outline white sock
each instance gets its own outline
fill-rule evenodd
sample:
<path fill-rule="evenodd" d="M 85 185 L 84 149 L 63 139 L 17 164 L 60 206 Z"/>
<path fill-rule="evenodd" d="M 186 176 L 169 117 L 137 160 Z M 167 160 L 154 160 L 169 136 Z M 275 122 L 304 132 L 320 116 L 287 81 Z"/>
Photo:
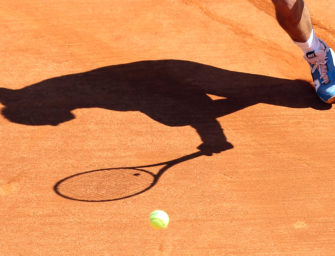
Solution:
<path fill-rule="evenodd" d="M 312 31 L 307 41 L 305 42 L 294 42 L 305 54 L 312 51 L 316 51 L 322 49 L 323 47 L 323 46 L 320 42 L 318 38 L 315 34 L 313 28 Z"/>

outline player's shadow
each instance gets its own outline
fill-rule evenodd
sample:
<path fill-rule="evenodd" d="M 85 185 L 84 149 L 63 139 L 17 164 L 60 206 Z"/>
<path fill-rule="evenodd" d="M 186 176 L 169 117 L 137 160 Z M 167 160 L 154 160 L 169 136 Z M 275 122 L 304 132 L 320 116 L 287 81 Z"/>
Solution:
<path fill-rule="evenodd" d="M 119 65 L 109 66 L 86 72 L 53 78 L 16 90 L 0 88 L 0 102 L 5 106 L 2 110 L 2 115 L 12 122 L 28 125 L 56 125 L 76 118 L 71 111 L 80 108 L 94 108 L 98 107 L 110 110 L 123 111 L 140 111 L 156 121 L 169 126 L 192 126 L 201 137 L 202 143 L 199 147 L 204 153 L 219 152 L 232 147 L 227 141 L 222 129 L 216 118 L 220 117 L 259 103 L 264 103 L 293 108 L 313 108 L 319 110 L 328 109 L 332 106 L 322 103 L 318 98 L 312 88 L 306 81 L 281 79 L 272 77 L 230 71 L 194 62 L 178 60 L 159 60 L 155 61 L 143 61 Z M 208 94 L 222 97 L 214 101 Z"/>

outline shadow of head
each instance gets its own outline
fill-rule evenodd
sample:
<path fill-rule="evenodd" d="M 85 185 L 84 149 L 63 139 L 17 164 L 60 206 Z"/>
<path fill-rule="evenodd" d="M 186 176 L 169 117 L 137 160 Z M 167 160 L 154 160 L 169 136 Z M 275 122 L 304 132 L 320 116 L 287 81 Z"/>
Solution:
<path fill-rule="evenodd" d="M 68 110 L 70 109 L 65 109 L 60 106 L 53 106 L 52 102 L 47 102 L 46 98 L 35 95 L 23 95 L 20 90 L 13 90 L 4 88 L 0 88 L 0 102 L 5 106 L 2 110 L 2 115 L 7 119 L 12 122 L 28 125 L 50 125 L 55 126 L 61 123 L 74 119 L 76 117 Z"/>
<path fill-rule="evenodd" d="M 310 84 L 304 81 L 283 79 L 265 76 L 229 71 L 198 63 L 178 60 L 159 60 L 157 61 L 145 61 L 105 67 L 82 73 L 53 78 L 16 90 L 0 88 L 0 102 L 5 106 L 2 110 L 2 115 L 12 122 L 28 125 L 56 125 L 76 118 L 70 111 L 80 108 L 101 108 L 119 111 L 140 111 L 156 121 L 169 126 L 182 126 L 189 125 L 196 129 L 203 142 L 209 144 L 215 141 L 226 141 L 222 130 L 215 118 L 220 117 L 259 103 L 263 103 L 292 108 L 312 108 L 318 110 L 325 110 L 332 107 L 319 100 Z M 216 95 L 215 101 L 211 95 Z"/>

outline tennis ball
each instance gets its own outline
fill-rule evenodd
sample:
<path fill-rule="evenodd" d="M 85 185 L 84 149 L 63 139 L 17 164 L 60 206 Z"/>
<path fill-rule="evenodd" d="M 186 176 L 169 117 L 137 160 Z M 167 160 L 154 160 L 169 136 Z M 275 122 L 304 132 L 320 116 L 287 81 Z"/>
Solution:
<path fill-rule="evenodd" d="M 163 229 L 167 228 L 167 227 L 169 223 L 169 217 L 167 213 L 165 211 L 161 210 L 154 210 L 150 215 L 150 223 L 153 228 L 158 229 Z"/>

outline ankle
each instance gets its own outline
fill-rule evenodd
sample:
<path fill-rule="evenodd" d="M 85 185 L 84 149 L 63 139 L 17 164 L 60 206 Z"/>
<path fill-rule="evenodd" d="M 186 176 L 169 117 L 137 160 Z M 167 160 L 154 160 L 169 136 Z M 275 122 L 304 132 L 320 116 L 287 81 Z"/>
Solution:
<path fill-rule="evenodd" d="M 312 30 L 310 35 L 307 41 L 305 42 L 294 42 L 304 53 L 305 54 L 309 52 L 322 50 L 324 49 L 324 45 L 321 43 L 319 38 L 315 35 L 314 30 Z"/>

